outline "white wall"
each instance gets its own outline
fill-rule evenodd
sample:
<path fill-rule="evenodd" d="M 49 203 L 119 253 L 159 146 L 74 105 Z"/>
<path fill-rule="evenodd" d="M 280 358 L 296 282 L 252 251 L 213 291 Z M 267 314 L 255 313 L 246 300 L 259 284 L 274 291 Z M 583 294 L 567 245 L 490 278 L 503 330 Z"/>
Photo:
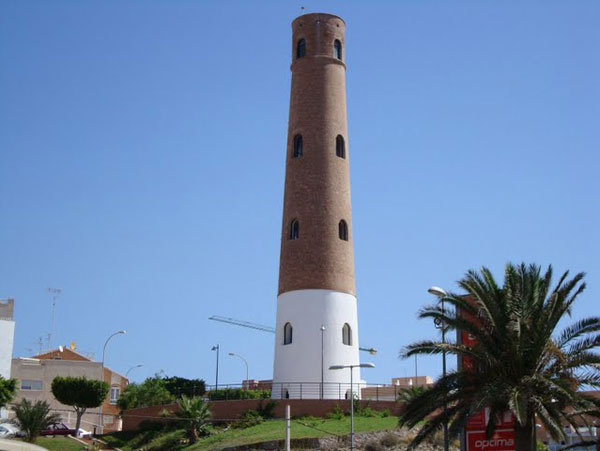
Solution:
<path fill-rule="evenodd" d="M 10 378 L 11 374 L 11 365 L 13 349 L 15 321 L 0 320 L 0 376 L 6 379 Z"/>
<path fill-rule="evenodd" d="M 275 354 L 272 398 L 285 398 L 285 390 L 288 390 L 290 398 L 299 398 L 314 399 L 320 397 L 321 368 L 321 325 L 325 326 L 323 337 L 324 383 L 323 398 L 343 398 L 350 386 L 350 370 L 328 370 L 330 365 L 355 364 L 359 363 L 359 347 L 356 298 L 350 294 L 328 290 L 310 289 L 283 293 L 278 297 L 275 342 Z M 344 345 L 342 341 L 342 328 L 345 322 L 352 327 L 352 346 Z M 291 344 L 284 345 L 283 327 L 289 321 L 293 328 L 293 340 Z M 356 368 L 353 375 L 354 383 L 360 382 L 360 370 Z M 354 391 L 359 391 L 355 385 Z"/>

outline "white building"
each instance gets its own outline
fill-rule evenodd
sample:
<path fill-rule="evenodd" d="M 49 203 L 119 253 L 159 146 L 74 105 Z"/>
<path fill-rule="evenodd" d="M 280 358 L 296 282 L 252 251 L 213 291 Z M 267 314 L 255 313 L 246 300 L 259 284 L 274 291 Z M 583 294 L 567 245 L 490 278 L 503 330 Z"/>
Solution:
<path fill-rule="evenodd" d="M 0 299 L 0 376 L 6 379 L 10 378 L 11 374 L 11 365 L 13 349 L 15 324 L 14 319 L 14 299 Z"/>
<path fill-rule="evenodd" d="M 14 299 L 0 299 L 0 376 L 6 379 L 11 378 L 11 365 L 13 349 L 15 324 L 14 319 Z M 2 408 L 0 411 L 0 418 L 6 418 L 7 414 L 6 409 Z"/>

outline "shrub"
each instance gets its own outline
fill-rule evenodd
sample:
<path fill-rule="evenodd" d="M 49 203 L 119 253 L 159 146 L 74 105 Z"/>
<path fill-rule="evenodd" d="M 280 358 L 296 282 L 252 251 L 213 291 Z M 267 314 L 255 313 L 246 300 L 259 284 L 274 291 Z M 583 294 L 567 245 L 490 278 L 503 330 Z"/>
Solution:
<path fill-rule="evenodd" d="M 148 443 L 143 449 L 149 451 L 173 451 L 181 449 L 186 433 L 184 430 L 176 430 L 166 434 L 158 436 Z"/>
<path fill-rule="evenodd" d="M 366 451 L 384 451 L 384 447 L 378 442 L 374 440 L 371 440 L 365 444 L 364 449 Z"/>
<path fill-rule="evenodd" d="M 268 400 L 263 406 L 263 401 L 260 401 L 257 410 L 260 416 L 261 416 L 266 419 L 270 419 L 275 417 L 274 410 L 277 405 L 277 402 L 272 400 Z"/>
<path fill-rule="evenodd" d="M 367 406 L 358 411 L 356 414 L 357 416 L 366 417 L 376 417 L 381 416 L 381 414 L 373 409 Z"/>
<path fill-rule="evenodd" d="M 165 423 L 159 421 L 153 420 L 144 420 L 139 423 L 138 430 L 142 432 L 151 431 L 162 431 L 165 427 Z"/>
<path fill-rule="evenodd" d="M 381 411 L 380 412 L 380 416 L 383 418 L 389 417 L 390 415 L 390 410 L 387 408 Z"/>
<path fill-rule="evenodd" d="M 340 420 L 345 417 L 345 413 L 340 409 L 339 405 L 336 404 L 331 412 L 329 412 L 324 416 L 328 419 L 331 419 Z"/>
<path fill-rule="evenodd" d="M 257 410 L 252 409 L 244 412 L 240 417 L 241 421 L 237 421 L 231 424 L 233 428 L 245 428 L 254 426 L 259 424 L 263 422 L 264 418 L 261 416 Z"/>
<path fill-rule="evenodd" d="M 223 388 L 225 389 L 212 390 L 208 392 L 208 396 L 210 400 L 227 400 L 250 399 L 269 399 L 271 396 L 271 390 L 246 390 L 239 388 Z"/>
<path fill-rule="evenodd" d="M 536 451 L 548 451 L 549 449 L 547 446 L 547 445 L 540 441 L 537 441 L 536 444 Z"/>
<path fill-rule="evenodd" d="M 382 436 L 380 440 L 381 445 L 387 448 L 392 448 L 398 445 L 399 441 L 399 438 L 394 434 L 390 432 L 389 432 Z"/>

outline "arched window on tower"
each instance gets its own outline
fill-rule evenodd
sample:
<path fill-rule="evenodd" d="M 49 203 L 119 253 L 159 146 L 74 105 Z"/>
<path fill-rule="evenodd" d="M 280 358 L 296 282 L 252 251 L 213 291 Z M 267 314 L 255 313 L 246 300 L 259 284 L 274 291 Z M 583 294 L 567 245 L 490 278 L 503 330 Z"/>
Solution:
<path fill-rule="evenodd" d="M 295 240 L 299 238 L 299 222 L 297 219 L 293 219 L 290 225 L 290 232 L 289 239 L 291 240 Z"/>
<path fill-rule="evenodd" d="M 298 134 L 294 136 L 293 145 L 293 158 L 297 158 L 303 155 L 303 139 L 302 135 Z"/>
<path fill-rule="evenodd" d="M 333 54 L 336 59 L 341 60 L 342 60 L 342 45 L 340 41 L 336 39 L 334 42 L 334 49 Z"/>
<path fill-rule="evenodd" d="M 342 220 L 341 219 L 338 226 L 339 228 L 339 237 L 341 240 L 348 241 L 348 227 L 346 221 Z"/>
<path fill-rule="evenodd" d="M 346 155 L 345 148 L 345 143 L 344 138 L 340 135 L 339 134 L 336 138 L 336 156 L 345 159 Z"/>
<path fill-rule="evenodd" d="M 293 331 L 291 323 L 287 322 L 284 326 L 284 340 L 283 345 L 287 345 L 292 343 L 292 333 Z"/>
<path fill-rule="evenodd" d="M 345 323 L 342 329 L 342 333 L 343 343 L 345 345 L 351 346 L 352 345 L 352 341 L 351 328 L 349 324 Z"/>
<path fill-rule="evenodd" d="M 306 42 L 303 38 L 298 41 L 296 51 L 296 59 L 301 58 L 305 56 L 306 54 Z"/>

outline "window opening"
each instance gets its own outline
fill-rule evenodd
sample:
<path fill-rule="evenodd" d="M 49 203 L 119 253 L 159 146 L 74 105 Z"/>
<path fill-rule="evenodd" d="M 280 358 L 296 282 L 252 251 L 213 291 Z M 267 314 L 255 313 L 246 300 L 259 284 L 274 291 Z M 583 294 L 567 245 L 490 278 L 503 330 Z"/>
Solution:
<path fill-rule="evenodd" d="M 347 223 L 343 220 L 342 219 L 339 223 L 339 237 L 341 240 L 348 241 L 348 228 Z"/>
<path fill-rule="evenodd" d="M 284 345 L 287 345 L 292 343 L 292 334 L 293 330 L 291 324 L 289 322 L 284 325 Z"/>
<path fill-rule="evenodd" d="M 345 143 L 344 138 L 340 135 L 338 135 L 336 139 L 336 156 L 345 159 L 346 155 L 345 150 Z"/>
<path fill-rule="evenodd" d="M 290 234 L 289 239 L 291 240 L 295 240 L 299 238 L 299 224 L 298 220 L 295 219 L 291 222 L 290 227 Z"/>
<path fill-rule="evenodd" d="M 343 344 L 345 345 L 352 346 L 351 328 L 348 323 L 345 323 L 343 327 L 342 332 Z"/>
<path fill-rule="evenodd" d="M 297 158 L 303 155 L 303 139 L 302 135 L 298 134 L 299 135 L 295 135 L 293 142 L 293 158 Z"/>
<path fill-rule="evenodd" d="M 296 59 L 301 58 L 305 56 L 306 54 L 306 42 L 303 38 L 298 41 L 297 45 L 296 54 Z"/>
<path fill-rule="evenodd" d="M 342 45 L 340 41 L 336 39 L 334 42 L 334 57 L 339 60 L 342 60 Z"/>

